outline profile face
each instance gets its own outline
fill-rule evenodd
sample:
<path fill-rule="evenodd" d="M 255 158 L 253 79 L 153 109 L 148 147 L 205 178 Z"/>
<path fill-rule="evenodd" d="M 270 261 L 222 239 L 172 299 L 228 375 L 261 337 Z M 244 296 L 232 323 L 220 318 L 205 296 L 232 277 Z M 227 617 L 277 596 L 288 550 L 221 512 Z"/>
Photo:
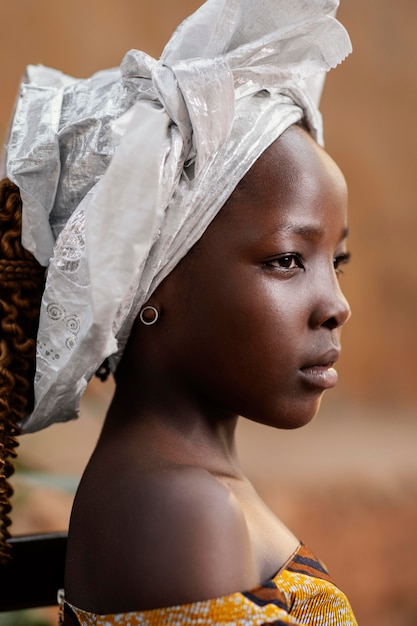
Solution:
<path fill-rule="evenodd" d="M 340 289 L 339 274 L 346 259 L 347 211 L 347 193 L 344 178 L 336 165 L 305 131 L 298 127 L 290 127 L 255 163 L 192 251 L 161 286 L 164 305 L 162 326 L 166 323 L 166 350 L 177 381 L 201 408 L 217 415 L 239 414 L 259 422 L 282 428 L 294 428 L 307 423 L 317 412 L 323 392 L 337 383 L 337 373 L 333 366 L 339 357 L 341 328 L 350 316 L 349 306 Z"/>

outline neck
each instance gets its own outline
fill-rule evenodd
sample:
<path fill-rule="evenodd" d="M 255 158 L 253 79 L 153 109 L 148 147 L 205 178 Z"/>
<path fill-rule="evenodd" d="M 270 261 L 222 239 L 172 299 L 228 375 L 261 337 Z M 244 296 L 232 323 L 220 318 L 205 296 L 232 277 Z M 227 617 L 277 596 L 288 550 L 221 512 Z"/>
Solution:
<path fill-rule="evenodd" d="M 102 444 L 107 440 L 113 444 L 116 437 L 121 437 L 149 461 L 185 464 L 201 467 L 214 475 L 241 477 L 236 453 L 235 434 L 238 416 L 220 411 L 206 398 L 199 397 L 198 393 L 180 392 L 175 382 L 162 379 L 158 377 L 148 381 L 146 375 L 128 376 L 123 372 L 118 378 L 115 393 L 107 415 L 101 438 Z"/>

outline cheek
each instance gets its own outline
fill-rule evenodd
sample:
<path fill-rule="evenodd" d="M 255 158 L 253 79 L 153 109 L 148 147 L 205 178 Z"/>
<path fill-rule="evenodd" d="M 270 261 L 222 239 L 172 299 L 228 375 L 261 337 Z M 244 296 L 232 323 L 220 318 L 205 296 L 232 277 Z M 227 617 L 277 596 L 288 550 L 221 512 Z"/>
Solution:
<path fill-rule="evenodd" d="M 177 311 L 175 322 L 166 338 L 171 348 L 171 364 L 176 374 L 188 388 L 206 398 L 211 398 L 212 403 L 236 413 L 274 426 L 292 428 L 309 421 L 316 410 L 316 401 L 311 406 L 311 398 L 299 407 L 300 390 L 297 385 L 297 373 L 304 356 L 306 334 L 305 304 L 300 301 L 301 288 L 291 288 L 291 283 L 253 276 L 250 272 L 241 275 L 235 273 L 228 281 L 223 273 L 221 281 L 216 281 L 213 277 L 201 283 L 201 288 L 191 290 Z"/>
<path fill-rule="evenodd" d="M 230 357 L 235 359 L 248 358 L 276 362 L 285 352 L 285 358 L 289 358 L 294 351 L 306 325 L 305 304 L 300 301 L 300 291 L 291 287 L 289 283 L 280 282 L 263 277 L 254 272 L 255 276 L 248 273 L 238 280 L 235 278 L 215 283 L 206 284 L 195 301 L 195 314 L 191 326 L 196 329 L 195 342 L 200 343 L 203 338 L 206 351 L 219 351 L 223 359 Z"/>
<path fill-rule="evenodd" d="M 255 330 L 264 324 L 273 328 L 280 324 L 284 328 L 303 323 L 307 306 L 306 302 L 299 285 L 264 275 L 260 270 L 243 276 L 239 282 L 231 282 L 228 289 L 223 290 L 221 297 L 225 309 L 232 317 L 234 312 L 240 323 L 254 325 Z"/>

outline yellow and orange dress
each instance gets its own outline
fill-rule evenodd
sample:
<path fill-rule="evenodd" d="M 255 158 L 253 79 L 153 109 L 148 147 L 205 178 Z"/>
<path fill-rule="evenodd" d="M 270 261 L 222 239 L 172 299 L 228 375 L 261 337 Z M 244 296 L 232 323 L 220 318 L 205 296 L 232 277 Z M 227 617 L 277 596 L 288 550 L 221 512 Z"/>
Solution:
<path fill-rule="evenodd" d="M 87 612 L 65 602 L 65 610 L 83 626 L 190 626 L 213 625 L 244 626 L 282 626 L 290 624 L 296 626 L 304 625 L 313 626 L 358 626 L 347 597 L 331 581 L 327 571 L 323 565 L 305 545 L 301 544 L 298 549 L 284 567 L 271 579 L 252 591 L 235 593 L 219 598 L 171 607 L 143 611 L 104 615 Z"/>

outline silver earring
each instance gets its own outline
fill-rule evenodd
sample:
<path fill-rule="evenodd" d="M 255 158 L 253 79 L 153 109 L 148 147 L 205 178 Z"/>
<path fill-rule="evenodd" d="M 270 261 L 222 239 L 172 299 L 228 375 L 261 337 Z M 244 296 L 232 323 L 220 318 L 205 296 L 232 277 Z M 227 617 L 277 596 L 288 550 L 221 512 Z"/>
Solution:
<path fill-rule="evenodd" d="M 152 325 L 156 323 L 159 317 L 159 312 L 154 306 L 148 305 L 141 309 L 139 316 L 141 322 L 145 325 Z"/>

